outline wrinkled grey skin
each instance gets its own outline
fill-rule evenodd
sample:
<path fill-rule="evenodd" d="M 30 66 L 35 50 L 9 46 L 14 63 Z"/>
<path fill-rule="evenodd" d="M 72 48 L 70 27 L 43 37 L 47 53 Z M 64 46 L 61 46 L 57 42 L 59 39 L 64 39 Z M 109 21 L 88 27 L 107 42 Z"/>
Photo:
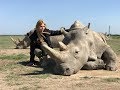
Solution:
<path fill-rule="evenodd" d="M 71 31 L 65 34 L 65 37 L 62 44 L 60 44 L 60 51 L 56 50 L 55 50 L 51 48 L 45 44 L 43 43 L 42 47 L 48 54 L 51 58 L 55 60 L 56 64 L 55 69 L 54 67 L 54 72 L 57 74 L 67 75 L 71 75 L 76 73 L 81 69 L 88 69 L 88 70 L 104 68 L 107 70 L 116 70 L 116 62 L 117 58 L 116 55 L 109 45 L 107 45 L 107 44 L 101 36 L 97 33 L 89 29 L 83 28 L 81 29 L 71 30 Z"/>
<path fill-rule="evenodd" d="M 15 49 L 25 49 L 30 46 L 30 40 L 29 36 L 34 32 L 34 30 L 30 30 L 32 31 L 28 32 L 28 34 L 26 34 L 24 38 L 22 39 L 24 40 L 17 39 L 19 40 L 16 40 L 11 37 L 11 39 L 14 43 L 16 45 Z M 56 36 L 50 36 L 50 38 L 51 44 L 53 48 L 58 48 L 59 46 L 58 42 L 63 40 L 64 39 L 64 35 L 58 35 Z"/>

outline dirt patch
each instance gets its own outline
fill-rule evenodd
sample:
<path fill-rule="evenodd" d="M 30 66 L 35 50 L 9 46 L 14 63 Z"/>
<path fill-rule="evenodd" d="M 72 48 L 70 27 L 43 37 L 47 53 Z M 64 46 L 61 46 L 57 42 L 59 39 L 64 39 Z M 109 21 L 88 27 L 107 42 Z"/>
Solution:
<path fill-rule="evenodd" d="M 1 90 L 47 90 L 69 90 L 106 90 L 119 90 L 120 86 L 120 62 L 118 62 L 118 70 L 116 71 L 97 70 L 81 70 L 76 74 L 69 76 L 54 75 L 48 72 L 49 73 L 44 73 L 42 68 L 36 67 L 30 67 L 20 64 L 21 61 L 5 60 L 0 60 L 0 68 L 1 66 L 0 75 L 0 86 Z M 17 49 L 1 49 L 0 51 L 0 55 L 5 55 L 20 54 L 20 53 L 29 55 L 29 49 L 21 49 L 23 50 Z M 118 60 L 120 59 L 120 55 L 118 55 Z"/>

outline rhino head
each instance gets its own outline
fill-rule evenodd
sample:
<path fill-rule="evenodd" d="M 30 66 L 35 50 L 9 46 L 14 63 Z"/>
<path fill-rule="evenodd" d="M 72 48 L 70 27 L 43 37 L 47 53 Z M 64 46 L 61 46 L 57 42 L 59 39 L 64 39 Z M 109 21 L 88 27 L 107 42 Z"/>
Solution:
<path fill-rule="evenodd" d="M 25 49 L 30 46 L 30 40 L 29 36 L 31 36 L 33 34 L 34 30 L 34 29 L 30 31 L 26 34 L 25 33 L 25 38 L 24 36 L 23 40 L 20 40 L 18 37 L 18 40 L 16 40 L 11 37 L 10 38 L 16 46 L 15 49 Z"/>
<path fill-rule="evenodd" d="M 15 49 L 26 49 L 29 45 L 29 41 L 30 41 L 28 37 L 26 35 L 25 38 L 22 40 L 21 41 L 18 37 L 18 40 L 16 40 L 11 37 L 10 38 L 16 46 Z"/>
<path fill-rule="evenodd" d="M 87 34 L 86 32 L 88 31 L 88 27 L 86 28 L 87 27 L 81 29 L 81 28 L 75 30 L 71 30 L 71 31 L 67 33 L 64 31 L 65 32 L 64 35 L 65 37 L 62 42 L 59 42 L 60 50 L 55 50 L 49 47 L 48 45 L 44 44 L 42 46 L 44 50 L 48 53 L 48 56 L 49 54 L 51 58 L 55 60 L 56 64 L 55 73 L 65 75 L 71 75 L 77 73 L 84 65 L 87 61 L 89 56 L 89 42 L 87 42 L 87 37 L 86 39 Z"/>

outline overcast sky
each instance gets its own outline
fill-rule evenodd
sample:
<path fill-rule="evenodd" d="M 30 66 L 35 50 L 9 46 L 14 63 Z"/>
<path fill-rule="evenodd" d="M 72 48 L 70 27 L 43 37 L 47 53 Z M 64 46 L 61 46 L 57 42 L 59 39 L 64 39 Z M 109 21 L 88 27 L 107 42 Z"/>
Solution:
<path fill-rule="evenodd" d="M 73 24 L 75 20 L 79 20 L 81 22 L 85 25 L 86 25 L 90 22 L 91 23 L 91 27 L 94 31 L 101 32 L 108 32 L 108 28 L 110 24 L 111 28 L 111 33 L 114 34 L 120 34 L 120 0 L 0 0 L 0 35 L 7 34 L 24 34 L 26 33 L 35 27 L 36 23 L 39 19 L 43 19 L 46 23 L 48 28 L 54 30 L 58 30 L 63 26 L 66 28 L 68 28 Z"/>

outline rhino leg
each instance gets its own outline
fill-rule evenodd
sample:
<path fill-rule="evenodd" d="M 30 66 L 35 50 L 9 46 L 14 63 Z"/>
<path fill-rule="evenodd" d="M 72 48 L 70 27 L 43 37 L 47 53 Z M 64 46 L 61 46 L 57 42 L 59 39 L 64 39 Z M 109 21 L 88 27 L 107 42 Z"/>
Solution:
<path fill-rule="evenodd" d="M 110 47 L 106 49 L 102 56 L 102 60 L 103 58 L 105 65 L 106 63 L 105 68 L 107 70 L 114 71 L 118 68 L 116 67 L 117 57 L 114 51 L 113 51 Z"/>
<path fill-rule="evenodd" d="M 42 51 L 40 49 L 36 49 L 35 48 L 34 53 L 40 60 L 42 56 Z"/>
<path fill-rule="evenodd" d="M 40 65 L 43 61 L 42 54 L 42 51 L 39 49 L 35 49 L 34 52 L 35 55 L 39 58 L 40 62 Z"/>
<path fill-rule="evenodd" d="M 90 55 L 87 62 L 83 67 L 82 69 L 88 70 L 92 70 L 101 69 L 105 68 L 105 65 L 102 59 L 98 59 L 97 56 L 93 51 L 92 49 L 90 52 Z"/>
<path fill-rule="evenodd" d="M 81 68 L 84 70 L 91 70 L 104 69 L 105 67 L 105 65 L 102 59 L 98 59 L 94 61 L 89 61 Z"/>
<path fill-rule="evenodd" d="M 46 67 L 47 66 L 49 62 L 47 54 L 44 56 L 42 55 L 42 51 L 39 49 L 35 49 L 34 54 L 39 58 L 41 67 Z"/>

